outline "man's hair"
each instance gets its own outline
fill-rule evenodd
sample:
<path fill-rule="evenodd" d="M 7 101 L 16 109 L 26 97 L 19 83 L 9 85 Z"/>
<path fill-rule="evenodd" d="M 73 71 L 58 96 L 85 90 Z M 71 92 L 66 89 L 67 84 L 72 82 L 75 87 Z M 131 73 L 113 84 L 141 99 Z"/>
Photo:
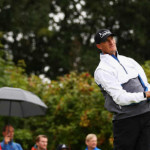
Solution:
<path fill-rule="evenodd" d="M 10 124 L 6 124 L 3 128 L 3 130 L 1 131 L 5 132 L 7 127 L 9 126 L 15 128 Z"/>
<path fill-rule="evenodd" d="M 40 138 L 47 138 L 47 139 L 49 138 L 45 135 L 38 135 L 36 138 L 36 142 L 39 142 L 40 140 Z"/>
<path fill-rule="evenodd" d="M 94 137 L 98 138 L 97 137 L 95 134 L 91 133 L 92 134 L 88 134 L 85 139 L 86 142 L 90 141 L 93 137 Z"/>

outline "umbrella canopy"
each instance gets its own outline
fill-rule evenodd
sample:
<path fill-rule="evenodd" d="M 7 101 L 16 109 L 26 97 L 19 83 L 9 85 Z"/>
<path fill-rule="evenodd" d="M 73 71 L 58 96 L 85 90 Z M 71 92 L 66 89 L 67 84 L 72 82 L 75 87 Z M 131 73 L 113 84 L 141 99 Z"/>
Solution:
<path fill-rule="evenodd" d="M 1 88 L 0 89 L 0 115 L 7 116 L 27 117 L 31 116 L 44 115 L 46 111 L 47 107 L 44 103 L 39 97 L 32 93 L 28 91 L 18 88 L 7 87 L 3 87 Z"/>

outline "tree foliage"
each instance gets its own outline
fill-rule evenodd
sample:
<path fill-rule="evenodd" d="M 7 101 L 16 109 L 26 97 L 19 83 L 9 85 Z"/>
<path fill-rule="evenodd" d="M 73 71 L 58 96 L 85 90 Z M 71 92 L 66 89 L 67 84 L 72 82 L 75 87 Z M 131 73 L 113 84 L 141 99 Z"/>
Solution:
<path fill-rule="evenodd" d="M 64 76 L 60 77 L 56 80 L 52 80 L 50 84 L 44 83 L 40 78 L 35 75 L 29 76 L 26 75 L 23 68 L 25 64 L 21 63 L 16 66 L 9 59 L 5 62 L 2 58 L 0 61 L 1 78 L 0 76 L 0 85 L 1 87 L 5 86 L 16 87 L 31 91 L 39 96 L 46 104 L 48 108 L 46 115 L 44 116 L 26 118 L 8 117 L 0 117 L 0 125 L 1 129 L 6 121 L 14 125 L 15 129 L 15 138 L 14 140 L 22 144 L 23 148 L 27 150 L 33 146 L 35 137 L 40 134 L 46 134 L 49 139 L 49 149 L 54 150 L 59 143 L 65 143 L 70 146 L 72 150 L 79 149 L 83 149 L 85 146 L 84 139 L 85 141 L 85 136 L 89 133 L 93 133 L 97 134 L 98 138 L 98 146 L 102 148 L 106 148 L 110 149 L 112 146 L 112 140 L 111 121 L 112 115 L 105 110 L 103 106 L 104 101 L 103 97 L 93 79 L 91 75 L 87 72 L 79 74 L 75 72 L 71 72 L 71 73 Z M 1 138 L 2 141 L 2 135 Z"/>
<path fill-rule="evenodd" d="M 79 72 L 86 71 L 90 72 L 92 75 L 99 58 L 97 51 L 96 53 L 96 48 L 93 42 L 93 38 L 96 31 L 101 28 L 109 28 L 116 34 L 117 40 L 118 50 L 120 54 L 124 54 L 133 57 L 141 63 L 150 58 L 149 47 L 150 42 L 149 37 L 150 31 L 149 27 L 150 23 L 148 16 L 150 12 L 149 11 L 150 1 L 146 0 L 96 0 L 92 1 L 86 0 L 67 0 L 63 1 L 57 0 L 44 1 L 40 0 L 35 1 L 31 0 L 14 1 L 12 0 L 0 0 L 0 18 L 1 22 L 0 26 L 0 30 L 3 34 L 2 43 L 4 44 L 5 50 L 8 50 L 13 56 L 13 61 L 17 64 L 19 60 L 24 60 L 27 66 L 26 71 L 29 74 L 33 73 L 38 74 L 44 73 L 48 77 L 55 80 L 57 76 L 68 73 L 73 70 L 78 70 Z M 44 71 L 46 66 L 49 70 Z"/>
<path fill-rule="evenodd" d="M 98 137 L 98 147 L 111 150 L 113 147 L 112 124 L 112 114 L 107 111 L 104 107 L 104 99 L 98 87 L 94 81 L 92 76 L 87 72 L 80 73 L 74 72 L 59 77 L 55 80 L 51 80 L 51 83 L 44 82 L 37 76 L 33 74 L 29 76 L 25 73 L 25 65 L 23 61 L 16 66 L 14 64 L 10 59 L 9 55 L 1 55 L 0 64 L 0 87 L 8 86 L 12 87 L 16 87 L 31 91 L 37 95 L 45 102 L 48 107 L 48 109 L 45 116 L 41 116 L 26 118 L 8 117 L 0 116 L 0 130 L 2 133 L 2 128 L 4 124 L 8 122 L 12 124 L 15 128 L 15 136 L 14 140 L 19 143 L 23 146 L 24 150 L 29 150 L 35 142 L 35 137 L 40 134 L 46 134 L 49 140 L 48 149 L 55 150 L 57 145 L 60 143 L 65 143 L 70 146 L 72 150 L 81 149 L 85 149 L 85 136 L 89 133 L 95 133 Z M 148 78 L 150 83 L 150 74 L 149 70 L 150 66 L 150 62 L 148 60 L 143 66 Z M 6 61 L 1 57 L 7 56 Z M 2 136 L 0 136 L 0 140 L 2 140 Z"/>

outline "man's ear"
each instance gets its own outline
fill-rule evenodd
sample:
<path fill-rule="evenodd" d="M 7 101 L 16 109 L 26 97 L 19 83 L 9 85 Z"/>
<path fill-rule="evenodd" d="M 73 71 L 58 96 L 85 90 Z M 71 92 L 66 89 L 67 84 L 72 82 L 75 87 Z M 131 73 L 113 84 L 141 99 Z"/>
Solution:
<path fill-rule="evenodd" d="M 86 141 L 85 142 L 85 143 L 88 147 L 88 142 Z"/>
<path fill-rule="evenodd" d="M 100 44 L 96 44 L 96 47 L 99 49 L 101 49 L 101 45 Z"/>

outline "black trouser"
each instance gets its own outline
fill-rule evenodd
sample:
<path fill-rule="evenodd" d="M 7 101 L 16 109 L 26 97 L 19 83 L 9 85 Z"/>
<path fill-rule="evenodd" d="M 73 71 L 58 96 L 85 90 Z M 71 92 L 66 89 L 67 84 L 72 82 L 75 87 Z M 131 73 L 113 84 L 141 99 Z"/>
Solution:
<path fill-rule="evenodd" d="M 113 125 L 114 143 L 114 150 L 150 150 L 150 112 L 147 113 L 133 117 L 128 118 L 124 119 L 116 120 L 113 121 Z"/>

